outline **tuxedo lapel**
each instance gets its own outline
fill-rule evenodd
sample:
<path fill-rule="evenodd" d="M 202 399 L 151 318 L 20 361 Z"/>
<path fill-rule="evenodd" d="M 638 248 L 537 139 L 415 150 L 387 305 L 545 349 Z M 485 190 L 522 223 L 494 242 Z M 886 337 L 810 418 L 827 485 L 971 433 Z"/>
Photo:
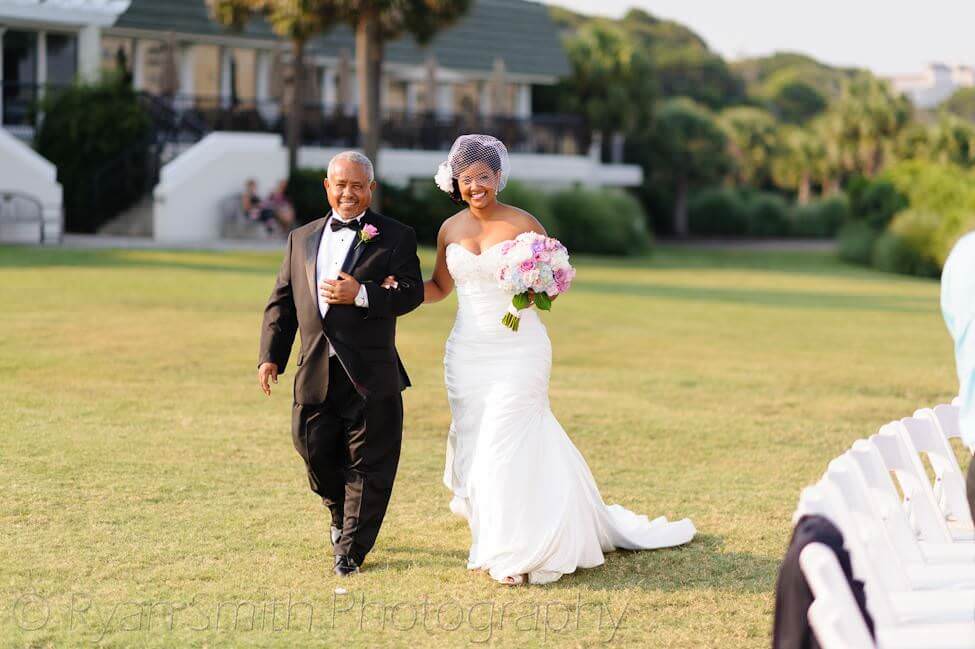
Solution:
<path fill-rule="evenodd" d="M 351 275 L 367 246 L 374 245 L 372 242 L 366 242 L 362 241 L 358 234 L 349 250 L 342 266 L 342 271 Z M 374 215 L 371 210 L 367 209 L 361 220 L 362 225 L 371 224 L 375 226 L 375 222 Z"/>
<path fill-rule="evenodd" d="M 331 215 L 330 211 L 319 225 L 314 228 L 309 234 L 305 242 L 305 268 L 313 302 L 316 305 L 318 305 L 318 292 L 316 278 L 316 268 L 318 253 L 325 226 Z"/>

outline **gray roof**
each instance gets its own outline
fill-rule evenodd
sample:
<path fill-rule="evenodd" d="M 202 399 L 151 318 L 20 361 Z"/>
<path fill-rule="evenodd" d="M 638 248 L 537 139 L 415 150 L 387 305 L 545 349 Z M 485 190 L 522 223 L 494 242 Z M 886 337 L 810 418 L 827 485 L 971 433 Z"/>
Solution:
<path fill-rule="evenodd" d="M 386 44 L 386 60 L 392 63 L 422 64 L 431 50 L 435 54 L 440 65 L 446 68 L 490 72 L 496 57 L 503 58 L 508 73 L 561 78 L 569 73 L 569 64 L 561 42 L 558 28 L 552 20 L 545 5 L 525 0 L 475 0 L 470 12 L 448 28 L 437 33 L 426 48 L 419 47 L 410 35 Z M 233 35 L 210 17 L 204 0 L 133 0 L 129 8 L 120 17 L 115 27 L 204 36 Z M 337 56 L 342 48 L 354 51 L 354 34 L 348 26 L 341 25 L 314 40 L 310 47 L 311 52 L 327 56 Z M 275 39 L 274 35 L 263 20 L 253 20 L 241 35 L 251 39 Z"/>

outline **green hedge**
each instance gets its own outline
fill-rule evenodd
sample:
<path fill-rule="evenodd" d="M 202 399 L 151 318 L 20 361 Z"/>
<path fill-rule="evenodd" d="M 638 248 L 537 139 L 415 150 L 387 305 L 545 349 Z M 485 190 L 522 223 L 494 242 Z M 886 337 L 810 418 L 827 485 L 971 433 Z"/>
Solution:
<path fill-rule="evenodd" d="M 748 232 L 750 236 L 759 237 L 783 237 L 791 234 L 790 219 L 790 207 L 787 201 L 779 195 L 757 191 L 746 203 L 748 214 Z"/>
<path fill-rule="evenodd" d="M 802 237 L 829 238 L 835 237 L 842 226 L 851 219 L 850 202 L 845 195 L 840 194 L 803 205 L 797 205 L 792 212 L 792 233 L 796 236 Z"/>
<path fill-rule="evenodd" d="M 612 255 L 636 255 L 648 251 L 651 245 L 651 237 L 646 226 L 646 218 L 638 201 L 631 196 L 620 191 L 573 188 L 557 192 L 551 196 L 552 210 L 558 223 L 561 241 L 572 252 Z"/>
<path fill-rule="evenodd" d="M 65 217 L 65 229 L 70 232 L 94 232 L 101 225 L 137 201 L 148 187 L 151 121 L 140 105 L 132 88 L 118 80 L 111 80 L 95 85 L 76 85 L 52 95 L 43 105 L 44 118 L 36 135 L 35 144 L 37 151 L 57 167 L 58 179 L 62 186 Z"/>
<path fill-rule="evenodd" d="M 499 195 L 499 200 L 529 212 L 539 220 L 551 236 L 559 237 L 572 252 L 615 255 L 641 254 L 649 249 L 652 239 L 646 227 L 646 217 L 638 201 L 629 194 L 615 190 L 568 189 L 549 194 L 536 190 L 525 184 L 511 180 Z M 457 205 L 431 182 L 421 181 L 402 187 L 381 183 L 381 200 L 379 211 L 415 228 L 419 243 L 435 245 L 440 226 L 445 219 L 463 209 L 463 205 Z M 322 169 L 301 169 L 290 176 L 287 192 L 294 205 L 299 222 L 306 223 L 324 215 L 329 208 L 322 182 L 326 171 Z"/>
<path fill-rule="evenodd" d="M 845 224 L 838 232 L 838 254 L 842 260 L 861 265 L 869 265 L 873 259 L 873 249 L 881 233 L 864 221 L 855 221 Z"/>
<path fill-rule="evenodd" d="M 749 213 L 745 200 L 737 189 L 722 187 L 711 187 L 697 192 L 688 200 L 688 209 L 689 229 L 692 234 L 699 236 L 718 236 L 725 237 L 744 236 L 749 233 Z"/>
<path fill-rule="evenodd" d="M 712 187 L 697 191 L 688 201 L 689 229 L 694 236 L 742 237 L 834 237 L 839 229 L 850 217 L 849 203 L 843 195 L 834 196 L 801 206 L 792 206 L 779 194 L 727 187 Z"/>

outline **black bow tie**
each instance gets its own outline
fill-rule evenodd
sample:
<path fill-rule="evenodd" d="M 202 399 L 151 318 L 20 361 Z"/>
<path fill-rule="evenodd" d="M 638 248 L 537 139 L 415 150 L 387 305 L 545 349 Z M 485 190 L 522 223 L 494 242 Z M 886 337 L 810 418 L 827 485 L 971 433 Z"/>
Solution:
<path fill-rule="evenodd" d="M 344 228 L 348 228 L 359 232 L 362 228 L 361 218 L 349 221 L 343 221 L 334 217 L 330 221 L 331 231 L 336 232 Z"/>

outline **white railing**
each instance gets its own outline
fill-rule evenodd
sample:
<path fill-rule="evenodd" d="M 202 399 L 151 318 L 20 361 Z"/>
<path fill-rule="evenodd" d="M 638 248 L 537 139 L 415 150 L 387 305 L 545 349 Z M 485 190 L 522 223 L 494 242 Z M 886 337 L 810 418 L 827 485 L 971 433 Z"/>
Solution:
<path fill-rule="evenodd" d="M 0 194 L 7 192 L 24 196 L 40 204 L 41 217 L 39 223 L 20 219 L 8 222 L 0 222 L 0 242 L 56 242 L 60 240 L 63 230 L 63 198 L 62 187 L 57 181 L 57 172 L 55 166 L 19 139 L 0 127 Z"/>

